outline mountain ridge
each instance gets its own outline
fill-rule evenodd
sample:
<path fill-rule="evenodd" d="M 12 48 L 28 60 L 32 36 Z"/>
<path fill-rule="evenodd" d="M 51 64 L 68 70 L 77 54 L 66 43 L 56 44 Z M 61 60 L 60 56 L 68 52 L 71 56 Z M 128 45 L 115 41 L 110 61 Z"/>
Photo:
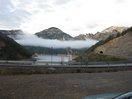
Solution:
<path fill-rule="evenodd" d="M 126 27 L 113 26 L 109 27 L 105 29 L 100 32 L 98 32 L 94 34 L 90 33 L 86 34 L 79 34 L 78 36 L 74 37 L 73 37 L 70 35 L 64 32 L 58 28 L 56 27 L 51 27 L 47 29 L 45 29 L 41 31 L 34 34 L 35 35 L 38 37 L 45 39 L 53 39 L 65 41 L 72 40 L 82 40 L 93 39 L 98 40 L 98 41 L 107 39 L 108 37 L 112 35 L 116 36 L 119 33 L 121 33 L 127 29 L 129 28 L 127 27 Z M 0 30 L 0 32 L 4 33 L 5 34 L 9 37 L 14 39 L 15 40 L 20 39 L 21 35 L 25 34 L 24 33 L 22 30 L 18 29 L 19 30 Z"/>
<path fill-rule="evenodd" d="M 46 29 L 42 31 L 35 33 L 36 36 L 37 34 L 37 36 L 42 38 L 45 39 L 51 39 L 64 40 L 74 40 L 74 38 L 68 34 L 64 32 L 58 28 L 54 27 L 52 27 L 47 29 Z"/>
<path fill-rule="evenodd" d="M 11 38 L 10 38 L 6 35 L 1 32 L 0 33 L 0 59 L 9 60 L 15 60 L 26 59 L 30 59 L 32 55 L 32 53 L 24 48 L 19 44 Z"/>
<path fill-rule="evenodd" d="M 115 36 L 109 36 L 107 39 L 103 40 L 102 40 L 98 42 L 94 45 L 89 48 L 85 51 L 79 54 L 81 55 L 78 56 L 84 56 L 88 57 L 88 59 L 86 58 L 82 59 L 81 57 L 78 57 L 74 60 L 76 61 L 83 62 L 81 61 L 85 62 L 92 61 L 96 62 L 103 61 L 132 61 L 132 49 L 131 51 L 132 47 L 132 27 L 129 28 L 121 33 Z"/>
<path fill-rule="evenodd" d="M 20 36 L 24 34 L 24 32 L 22 30 L 18 29 L 14 30 L 0 30 L 0 32 L 15 40 L 20 39 L 18 36 Z"/>
<path fill-rule="evenodd" d="M 132 27 L 129 28 L 125 31 L 118 37 L 116 37 L 105 43 L 101 45 L 96 48 L 95 48 L 94 52 L 96 53 L 100 53 L 101 50 L 104 54 L 113 55 L 128 56 L 132 56 L 132 49 L 131 51 L 132 47 Z"/>
<path fill-rule="evenodd" d="M 98 32 L 94 34 L 89 33 L 87 34 L 79 34 L 81 35 L 74 37 L 77 39 L 81 40 L 85 40 L 90 38 L 91 39 L 100 40 L 98 41 L 103 40 L 104 40 L 108 38 L 108 37 L 113 35 L 114 36 L 115 36 L 119 33 L 121 33 L 130 27 L 122 27 L 116 26 L 112 26 L 110 27 L 109 27 L 105 29 L 100 32 Z"/>

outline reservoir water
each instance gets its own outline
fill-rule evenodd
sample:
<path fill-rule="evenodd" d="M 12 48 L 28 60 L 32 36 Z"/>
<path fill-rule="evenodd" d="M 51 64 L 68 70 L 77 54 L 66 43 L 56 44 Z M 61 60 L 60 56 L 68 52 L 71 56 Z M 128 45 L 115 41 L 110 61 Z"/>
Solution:
<path fill-rule="evenodd" d="M 45 55 L 41 54 L 43 55 L 37 55 L 36 60 L 37 58 L 37 61 L 41 62 L 39 61 L 48 62 L 68 62 L 72 60 L 73 58 L 73 56 L 71 55 Z"/>

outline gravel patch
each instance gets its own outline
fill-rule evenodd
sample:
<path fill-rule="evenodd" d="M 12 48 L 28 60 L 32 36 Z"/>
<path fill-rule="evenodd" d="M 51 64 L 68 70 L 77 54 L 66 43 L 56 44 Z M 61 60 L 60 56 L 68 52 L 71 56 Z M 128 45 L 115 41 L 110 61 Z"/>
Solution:
<path fill-rule="evenodd" d="M 76 73 L 56 74 L 46 74 L 26 75 L 1 75 L 0 78 L 0 99 L 80 99 L 85 96 L 90 95 L 99 94 L 112 93 L 116 93 L 123 92 L 132 91 L 132 71 L 119 71 L 117 72 L 113 72 L 93 73 Z"/>

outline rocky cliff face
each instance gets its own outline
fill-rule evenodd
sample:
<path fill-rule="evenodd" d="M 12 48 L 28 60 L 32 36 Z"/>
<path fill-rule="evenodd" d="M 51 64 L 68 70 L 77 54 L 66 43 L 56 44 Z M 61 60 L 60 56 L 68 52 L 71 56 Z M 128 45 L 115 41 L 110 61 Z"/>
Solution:
<path fill-rule="evenodd" d="M 98 32 L 95 34 L 90 34 L 82 35 L 84 34 L 74 37 L 77 39 L 85 40 L 89 38 L 99 40 L 105 40 L 107 38 L 111 35 L 115 36 L 119 33 L 121 33 L 127 29 L 129 28 L 127 27 L 122 27 L 112 26 L 100 32 Z"/>
<path fill-rule="evenodd" d="M 112 26 L 102 31 L 95 34 L 94 37 L 98 40 L 104 40 L 110 36 L 111 35 L 115 36 L 119 33 L 121 33 L 129 28 L 127 27 L 122 27 Z"/>
<path fill-rule="evenodd" d="M 128 32 L 124 35 L 111 40 L 108 42 L 102 45 L 97 47 L 94 51 L 96 53 L 101 53 L 109 55 L 113 55 L 126 56 L 132 56 L 132 29 L 131 27 L 131 31 Z"/>
<path fill-rule="evenodd" d="M 0 30 L 0 32 L 15 40 L 19 39 L 19 36 L 24 34 L 25 33 L 21 30 Z"/>
<path fill-rule="evenodd" d="M 51 27 L 51 28 L 46 29 L 42 31 L 35 34 L 36 35 L 39 37 L 46 39 L 51 39 L 64 40 L 73 40 L 75 39 L 71 36 L 65 33 L 61 30 L 55 27 Z"/>
<path fill-rule="evenodd" d="M 94 36 L 95 35 L 90 33 L 88 34 L 81 34 L 75 37 L 75 39 L 80 40 L 81 40 L 94 39 L 95 39 Z"/>
<path fill-rule="evenodd" d="M 122 32 L 127 29 L 129 28 L 127 27 L 122 27 L 116 26 L 112 26 L 108 28 L 107 28 L 100 32 L 103 33 L 111 33 L 116 34 L 118 32 Z"/>

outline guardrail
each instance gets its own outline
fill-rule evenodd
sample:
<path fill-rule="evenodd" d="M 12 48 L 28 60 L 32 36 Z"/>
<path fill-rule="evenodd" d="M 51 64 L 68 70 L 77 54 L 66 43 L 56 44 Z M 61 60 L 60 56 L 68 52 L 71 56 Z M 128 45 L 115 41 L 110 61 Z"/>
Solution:
<path fill-rule="evenodd" d="M 122 64 L 126 65 L 130 63 L 132 63 L 131 61 L 111 61 L 97 62 L 57 62 L 51 61 L 53 62 L 49 61 L 51 62 L 47 61 L 19 61 L 5 60 L 0 60 L 0 64 L 19 64 L 34 65 L 80 65 L 81 66 L 86 65 L 84 66 L 91 65 L 109 65 L 107 66 L 111 65 Z"/>
<path fill-rule="evenodd" d="M 30 65 L 34 63 L 34 61 L 19 61 L 7 60 L 0 60 L 0 63 L 3 64 L 29 64 Z"/>

